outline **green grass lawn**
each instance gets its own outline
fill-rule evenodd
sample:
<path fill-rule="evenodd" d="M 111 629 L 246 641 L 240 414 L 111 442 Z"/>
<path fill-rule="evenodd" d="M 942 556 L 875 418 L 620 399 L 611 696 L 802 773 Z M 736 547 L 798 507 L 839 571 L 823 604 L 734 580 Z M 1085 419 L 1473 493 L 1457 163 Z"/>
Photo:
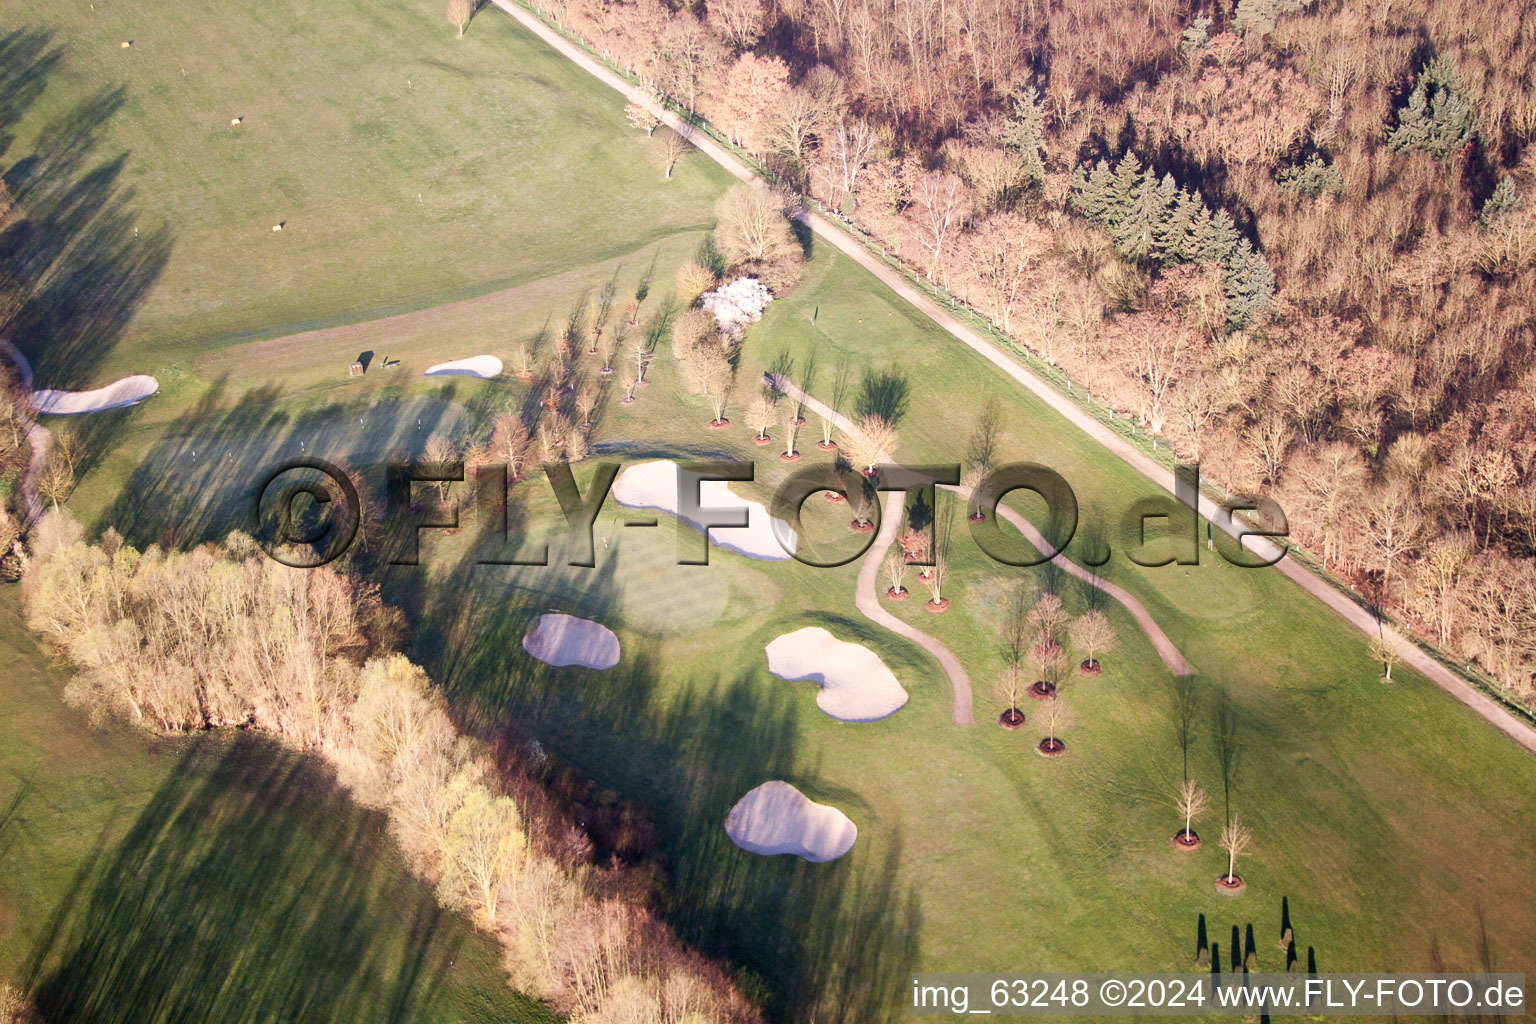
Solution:
<path fill-rule="evenodd" d="M 1227 958 L 1231 926 L 1254 925 L 1262 968 L 1284 967 L 1275 943 L 1287 900 L 1303 961 L 1310 946 L 1322 970 L 1532 964 L 1533 906 L 1523 896 L 1536 876 L 1528 825 L 1536 804 L 1536 764 L 1460 704 L 1412 674 L 1383 687 L 1361 639 L 1274 572 L 1235 569 L 1208 551 L 1198 567 L 1139 568 L 1117 553 L 1106 572 L 1142 600 L 1198 671 L 1190 772 L 1212 793 L 1215 809 L 1196 825 L 1209 844 L 1193 857 L 1168 849 L 1182 760 L 1172 724 L 1173 679 L 1120 606 L 1104 604 L 1121 639 L 1098 679 L 1071 681 L 1063 695 L 1076 714 L 1064 760 L 1037 758 L 1035 723 L 1012 735 L 990 724 L 1003 705 L 990 688 L 1003 663 L 995 635 L 999 596 L 1021 579 L 1047 587 L 1044 571 L 1010 569 L 984 557 L 961 525 L 952 547 L 951 612 L 933 617 L 915 600 L 892 608 L 960 654 L 977 689 L 975 729 L 951 727 L 949 685 L 925 655 L 864 621 L 851 607 L 855 566 L 827 571 L 715 553 L 710 567 L 678 567 L 675 530 L 628 530 L 611 507 L 599 520 L 596 570 L 475 566 L 469 536 L 427 536 L 424 567 L 376 570 L 414 625 L 412 652 L 449 691 L 465 723 L 489 735 L 516 728 L 605 786 L 651 806 L 668 855 L 672 917 L 687 938 L 764 978 L 779 1020 L 842 1007 L 845 1020 L 877 1020 L 896 1013 L 910 970 L 1190 969 L 1200 917 Z M 607 405 L 595 439 L 625 457 L 662 454 L 758 459 L 757 496 L 765 498 L 787 470 L 752 446 L 738 414 L 760 371 L 787 351 L 803 370 L 814 346 L 823 395 L 834 363 L 901 369 L 912 383 L 899 457 L 909 462 L 952 460 L 988 395 L 1001 411 L 1000 458 L 1038 460 L 1066 475 L 1087 518 L 1113 523 L 1132 501 L 1155 490 L 905 311 L 844 258 L 819 250 L 803 285 L 750 332 L 742 355 L 736 429 L 706 432 L 703 404 L 679 392 L 671 360 L 661 359 L 636 406 Z M 102 523 L 172 503 L 196 540 L 239 524 L 241 483 L 300 435 L 378 484 L 380 446 L 407 450 L 434 427 L 482 431 L 496 411 L 522 403 L 517 383 L 462 381 L 347 396 L 346 386 L 298 388 L 281 416 L 259 399 L 231 400 L 159 430 L 130 485 Z M 812 684 L 779 682 L 766 673 L 761 648 L 776 635 L 814 622 L 879 651 L 912 693 L 909 705 L 886 722 L 858 725 L 835 723 L 816 709 Z M 726 811 L 750 787 L 780 777 L 851 815 L 861 833 L 852 855 L 831 865 L 752 857 L 732 847 L 719 827 Z M 537 615 L 552 609 L 590 616 L 619 628 L 626 659 L 612 673 L 543 669 L 520 651 L 520 639 Z M 1212 891 L 1225 857 L 1213 847 L 1225 806 L 1213 742 L 1215 708 L 1225 698 L 1236 711 L 1238 756 L 1230 803 L 1257 835 L 1241 866 L 1250 890 L 1234 901 Z M 517 489 L 512 519 L 537 535 L 558 515 L 546 484 L 538 477 Z M 815 500 L 805 507 L 809 541 L 846 546 L 845 511 Z M 192 442 L 242 468 L 202 470 L 192 484 L 157 485 L 166 466 L 185 464 Z M 1070 580 L 1057 582 L 1068 608 L 1081 612 L 1089 596 Z M 811 463 L 816 426 L 801 441 Z M 355 415 L 379 422 L 352 433 Z"/>
<path fill-rule="evenodd" d="M 457 915 L 440 910 L 430 890 L 409 876 L 389 836 L 379 833 L 385 816 L 356 808 L 318 762 L 242 735 L 159 742 L 120 727 L 96 731 L 60 700 L 65 675 L 39 650 L 20 622 L 17 586 L 0 595 L 0 838 L 0 975 L 32 988 L 49 1021 L 443 1021 L 545 1021 L 548 1015 L 507 989 L 495 944 Z"/>
<path fill-rule="evenodd" d="M 928 615 L 915 600 L 893 610 L 952 646 L 976 684 L 976 728 L 951 727 L 948 684 L 927 656 L 859 618 L 852 605 L 854 566 L 828 571 L 715 554 L 709 567 L 675 566 L 676 530 L 627 530 L 604 513 L 597 569 L 477 567 L 466 535 L 426 539 L 424 567 L 380 570 L 377 578 L 412 621 L 412 653 L 450 693 L 460 719 L 482 733 L 524 732 L 603 786 L 651 806 L 667 857 L 670 915 L 684 938 L 762 978 L 775 1019 L 869 1021 L 899 1017 L 910 971 L 1177 970 L 1192 968 L 1199 920 L 1228 959 L 1232 927 L 1254 926 L 1262 970 L 1284 967 L 1275 942 L 1287 900 L 1303 962 L 1310 946 L 1321 970 L 1536 967 L 1535 762 L 1440 690 L 1407 672 L 1395 687 L 1380 686 L 1363 640 L 1274 572 L 1233 569 L 1207 551 L 1199 567 L 1138 568 L 1117 549 L 1108 573 L 1145 604 L 1198 672 L 1190 772 L 1212 793 L 1215 807 L 1197 826 L 1208 846 L 1191 857 L 1168 848 L 1182 763 L 1171 720 L 1174 682 L 1126 613 L 1104 605 L 1121 639 L 1098 679 L 1073 681 L 1063 695 L 1076 714 L 1065 759 L 1036 757 L 1037 723 L 1011 734 L 995 727 L 998 596 L 1021 580 L 1043 589 L 1048 574 L 994 564 L 958 529 L 946 615 Z M 133 200 L 175 226 L 169 252 L 105 365 L 163 373 L 164 393 L 140 408 L 82 423 L 97 455 L 72 505 L 92 525 L 116 524 L 134 540 L 186 543 L 246 526 L 247 487 L 273 460 L 304 448 L 373 475 L 388 451 L 415 452 L 432 429 L 478 430 L 526 396 L 513 381 L 432 383 L 417 376 L 424 362 L 482 351 L 503 355 L 609 279 L 623 297 L 652 275 L 645 320 L 663 311 L 672 270 L 695 244 L 723 178 L 698 166 L 666 186 L 641 173 L 644 140 L 623 134 L 620 104 L 489 11 L 458 41 L 433 5 L 219 11 L 232 48 L 266 53 L 230 81 L 261 76 L 292 48 L 325 55 L 327 100 L 315 102 L 280 69 L 261 100 L 313 120 L 312 136 L 285 136 L 288 162 L 323 164 L 291 187 L 318 190 L 278 237 L 267 229 L 287 214 L 220 203 L 240 187 L 215 148 L 155 152 L 151 140 L 200 139 L 171 117 L 180 61 L 168 77 L 154 38 L 208 11 L 190 7 L 126 27 L 122 7 L 56 16 L 104 49 L 89 73 L 157 74 L 131 94 L 163 106 L 107 119 L 101 132 L 142 137 L 130 157 L 191 195 L 141 185 Z M 815 393 L 825 396 L 834 363 L 900 370 L 912 385 L 899 459 L 952 462 L 988 397 L 1000 410 L 1000 459 L 1042 462 L 1068 477 L 1086 518 L 1109 524 L 1154 488 L 897 301 L 846 259 L 818 246 L 803 283 L 747 334 L 732 431 L 706 432 L 703 404 L 680 393 L 670 359 L 660 358 L 637 405 L 606 404 L 595 437 L 601 453 L 757 457 L 761 498 L 786 471 L 751 445 L 739 415 L 759 373 L 787 352 L 801 372 L 816 353 Z M 816 709 L 814 687 L 768 676 L 761 647 L 777 635 L 814 622 L 878 650 L 912 693 L 906 708 L 879 724 L 838 724 Z M 861 830 L 852 854 L 830 865 L 749 856 L 728 843 L 720 822 L 742 793 L 776 777 L 844 810 Z M 521 652 L 520 638 L 536 615 L 554 609 L 597 617 L 620 630 L 625 659 L 610 673 L 544 669 Z M 1213 892 L 1224 800 L 1213 747 L 1213 716 L 1225 700 L 1237 719 L 1231 808 L 1255 829 L 1255 847 L 1239 866 L 1250 888 L 1235 901 Z M 451 183 L 459 203 L 504 211 L 434 222 L 396 194 L 425 169 Z M 496 300 L 295 340 L 273 335 L 494 290 Z M 223 96 L 247 115 L 245 141 L 227 140 L 229 111 L 219 109 L 206 134 L 247 158 L 266 118 L 256 100 Z M 530 110 L 482 101 L 498 89 L 523 90 L 579 117 L 507 128 Z M 458 155 L 499 145 L 533 163 L 525 174 L 460 173 Z M 536 479 L 518 488 L 513 522 L 544 530 L 557 514 L 546 484 Z M 373 340 L 405 361 L 397 376 L 344 377 L 344 360 Z M 367 11 L 381 19 L 377 35 L 331 30 L 294 43 L 290 30 Z M 818 545 L 845 541 L 844 511 L 810 503 L 806 530 Z M 419 127 L 368 147 L 349 132 L 359 121 L 408 117 Z M 328 145 L 370 155 L 373 174 L 339 173 L 347 161 Z M 502 204 L 523 202 L 530 226 L 512 231 Z M 430 62 L 473 63 L 481 77 L 462 79 Z M 75 55 L 68 62 L 76 96 L 92 88 Z M 1068 580 L 1059 588 L 1074 613 L 1089 599 Z M 247 189 L 286 179 L 275 161 Z M 333 236 L 312 218 L 352 216 Z M 623 228 L 617 194 L 643 223 Z M 441 86 L 420 99 L 416 68 Z M 815 461 L 813 421 L 800 446 Z M 272 244 L 301 259 L 278 265 Z M 341 202 L 355 187 L 374 202 Z"/>
<path fill-rule="evenodd" d="M 65 255 L 50 263 L 30 247 L 25 278 L 42 292 L 35 315 L 17 339 L 53 378 L 78 381 L 127 373 L 187 371 L 199 355 L 245 337 L 278 335 L 463 299 L 645 249 L 675 233 L 709 226 L 711 204 L 728 177 L 707 160 L 687 159 L 663 186 L 648 137 L 627 127 L 617 98 L 491 9 L 460 39 L 435 0 L 380 5 L 351 0 L 319 6 L 294 2 L 69 4 L 46 9 L 0 0 L 0 86 L 0 166 L 25 212 L 61 247 L 87 239 L 95 256 Z M 58 314 L 66 301 L 97 307 L 89 317 Z"/>

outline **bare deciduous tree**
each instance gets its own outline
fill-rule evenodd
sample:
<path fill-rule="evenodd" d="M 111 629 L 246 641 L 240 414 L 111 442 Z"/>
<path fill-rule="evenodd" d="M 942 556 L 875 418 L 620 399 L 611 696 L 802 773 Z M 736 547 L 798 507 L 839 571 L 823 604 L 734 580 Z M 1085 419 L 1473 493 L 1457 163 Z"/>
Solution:
<path fill-rule="evenodd" d="M 648 136 L 653 134 L 662 121 L 647 105 L 633 102 L 625 106 L 624 111 L 627 120 L 630 125 L 638 130 L 644 131 Z"/>
<path fill-rule="evenodd" d="M 656 137 L 656 148 L 657 158 L 662 167 L 664 180 L 670 180 L 677 164 L 692 146 L 693 129 L 689 127 L 683 132 L 679 132 L 669 127 L 664 129 Z"/>
<path fill-rule="evenodd" d="M 1393 682 L 1393 671 L 1395 666 L 1401 659 L 1404 652 L 1404 645 L 1395 633 L 1385 631 L 1370 638 L 1369 644 L 1372 657 L 1382 665 L 1383 671 L 1381 681 L 1389 684 Z"/>
<path fill-rule="evenodd" d="M 459 451 L 454 442 L 442 433 L 435 433 L 429 437 L 424 449 L 424 459 L 435 468 L 442 468 L 458 459 Z M 439 480 L 434 482 L 440 500 L 445 500 L 452 481 Z"/>
<path fill-rule="evenodd" d="M 947 559 L 943 551 L 936 551 L 932 557 L 932 563 L 928 568 L 926 574 L 920 575 L 920 579 L 924 582 L 931 594 L 930 607 L 937 608 L 947 607 L 947 602 L 943 595 L 943 591 L 947 578 Z"/>
<path fill-rule="evenodd" d="M 1091 669 L 1099 668 L 1097 653 L 1108 650 L 1115 641 L 1115 633 L 1106 616 L 1100 611 L 1094 610 L 1086 613 L 1074 621 L 1070 628 L 1072 640 L 1079 649 L 1086 652 L 1085 666 Z"/>
<path fill-rule="evenodd" d="M 1207 809 L 1209 801 L 1206 792 L 1192 779 L 1186 779 L 1179 788 L 1176 800 L 1176 806 L 1180 815 L 1184 820 L 1184 829 L 1180 834 L 1186 842 L 1193 841 L 1192 821 Z"/>
<path fill-rule="evenodd" d="M 773 397 L 767 394 L 759 394 L 749 405 L 747 411 L 747 423 L 756 433 L 757 438 L 765 441 L 769 438 L 768 431 L 777 421 L 778 417 L 776 403 Z"/>
<path fill-rule="evenodd" d="M 733 187 L 717 202 L 716 211 L 718 219 L 717 234 L 722 251 L 732 263 L 747 260 L 771 261 L 799 251 L 785 215 L 782 197 L 772 190 L 743 183 Z"/>
<path fill-rule="evenodd" d="M 946 247 L 964 219 L 968 200 L 964 184 L 958 176 L 950 172 L 931 171 L 919 178 L 913 187 L 911 216 L 914 239 L 926 258 L 928 277 L 932 280 L 938 274 L 947 251 Z"/>
<path fill-rule="evenodd" d="M 781 421 L 784 427 L 785 449 L 783 454 L 786 459 L 792 459 L 796 454 L 796 441 L 803 421 L 799 414 L 800 410 L 794 404 L 788 404 L 782 415 Z"/>
<path fill-rule="evenodd" d="M 1221 848 L 1229 853 L 1229 869 L 1224 879 L 1230 883 L 1236 881 L 1235 868 L 1236 860 L 1250 848 L 1252 840 L 1251 830 L 1243 824 L 1239 816 L 1235 816 L 1223 828 L 1220 841 Z"/>
<path fill-rule="evenodd" d="M 66 501 L 76 485 L 76 477 L 69 460 L 56 452 L 51 451 L 36 479 L 36 487 L 39 495 L 57 511 L 62 503 Z"/>
<path fill-rule="evenodd" d="M 705 399 L 713 413 L 712 424 L 719 425 L 726 423 L 725 413 L 735 378 L 735 369 L 730 355 L 717 345 L 706 344 L 695 348 L 684 364 L 683 376 L 687 386 L 691 392 Z"/>
<path fill-rule="evenodd" d="M 1018 711 L 1018 706 L 1028 689 L 1028 684 L 1021 665 L 1013 664 L 1004 669 L 997 680 L 996 689 L 998 694 L 1008 705 L 1010 724 L 1018 724 L 1022 717 Z"/>
<path fill-rule="evenodd" d="M 483 786 L 474 786 L 450 821 L 444 850 L 442 876 L 438 889 L 447 906 L 468 910 L 487 924 L 495 924 L 501 886 L 507 881 L 525 855 L 527 841 L 518 807 L 509 797 L 494 796 Z"/>
<path fill-rule="evenodd" d="M 889 584 L 888 593 L 892 596 L 898 596 L 906 592 L 904 581 L 908 566 L 907 559 L 902 551 L 894 547 L 887 554 L 882 565 Z"/>
<path fill-rule="evenodd" d="M 855 429 L 844 434 L 841 445 L 848 453 L 851 462 L 867 476 L 873 476 L 879 464 L 893 458 L 899 443 L 899 432 L 880 416 L 872 414 L 861 419 Z"/>
<path fill-rule="evenodd" d="M 447 0 L 446 15 L 449 21 L 457 27 L 459 36 L 463 36 L 476 11 L 476 0 Z"/>
<path fill-rule="evenodd" d="M 1049 750 L 1060 750 L 1065 745 L 1061 743 L 1059 736 L 1073 724 L 1074 716 L 1066 702 L 1060 699 L 1043 702 L 1035 715 L 1036 719 L 1046 730 L 1046 736 L 1043 748 Z"/>

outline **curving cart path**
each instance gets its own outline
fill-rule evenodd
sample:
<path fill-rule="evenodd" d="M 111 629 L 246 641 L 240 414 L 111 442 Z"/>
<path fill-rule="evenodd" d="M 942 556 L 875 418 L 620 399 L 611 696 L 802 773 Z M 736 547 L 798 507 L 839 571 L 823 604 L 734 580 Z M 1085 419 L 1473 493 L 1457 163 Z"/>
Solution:
<path fill-rule="evenodd" d="M 1051 561 L 1069 574 L 1088 583 L 1123 605 L 1142 629 L 1171 673 L 1180 676 L 1192 674 L 1194 670 L 1159 626 L 1141 602 L 1123 589 L 1101 578 L 1058 553 Z M 998 516 L 1019 530 L 1038 551 L 1048 551 L 1048 543 L 1040 532 L 1024 516 L 1009 508 L 998 506 Z M 969 498 L 968 490 L 959 488 L 946 488 Z"/>
<path fill-rule="evenodd" d="M 886 515 L 882 498 L 881 527 L 860 567 L 854 604 L 866 618 L 920 646 L 938 660 L 950 679 L 953 696 L 952 721 L 958 725 L 974 724 L 972 689 L 964 668 L 946 646 L 890 613 L 879 601 L 878 574 L 886 553 L 895 541 L 901 515 Z M 1084 580 L 1124 606 L 1145 633 L 1172 674 L 1189 676 L 1193 669 L 1137 598 L 1059 554 L 1051 560 L 1072 576 Z M 781 375 L 766 375 L 768 383 L 829 421 L 846 433 L 855 433 L 858 428 Z M 999 506 L 998 515 L 1015 528 L 1039 551 L 1048 551 L 1046 538 L 1022 515 L 1010 509 Z M 946 485 L 944 489 L 968 499 L 970 490 Z"/>
<path fill-rule="evenodd" d="M 974 724 L 972 689 L 968 675 L 958 659 L 944 644 L 893 615 L 880 604 L 877 577 L 886 553 L 895 541 L 901 515 L 886 515 L 882 506 L 881 525 L 875 540 L 861 564 L 856 585 L 855 606 L 867 619 L 917 645 L 935 658 L 949 679 L 952 691 L 952 721 L 954 725 L 968 726 Z"/>
<path fill-rule="evenodd" d="M 1116 457 L 1164 489 L 1174 491 L 1173 474 L 1114 433 L 1007 354 L 948 313 L 899 274 L 867 253 L 858 242 L 812 212 L 801 210 L 795 218 L 809 226 L 816 235 L 860 265 L 934 323 L 1034 395 Z M 1240 541 L 1248 551 L 1267 559 L 1278 559 L 1274 568 L 1362 633 L 1398 638 L 1405 651 L 1403 661 L 1476 712 L 1524 748 L 1536 753 L 1536 730 L 1397 631 L 1381 622 L 1374 614 L 1296 560 L 1280 557 L 1284 550 L 1265 538 L 1250 536 Z M 680 131 L 697 148 L 741 181 L 762 184 L 752 170 L 702 133 L 691 131 L 679 117 L 609 70 L 513 0 L 489 0 L 579 67 Z M 1243 528 L 1218 503 L 1202 494 L 1198 498 L 1198 512 L 1226 533 L 1239 538 Z"/>

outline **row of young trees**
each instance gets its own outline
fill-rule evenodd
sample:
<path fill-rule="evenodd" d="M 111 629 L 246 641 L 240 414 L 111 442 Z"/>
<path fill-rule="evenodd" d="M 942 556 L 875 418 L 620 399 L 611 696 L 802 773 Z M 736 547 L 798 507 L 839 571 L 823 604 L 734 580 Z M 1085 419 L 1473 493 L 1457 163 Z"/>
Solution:
<path fill-rule="evenodd" d="M 761 1019 L 717 967 L 683 945 L 642 901 L 613 896 L 626 887 L 598 877 L 579 843 L 568 842 L 571 824 L 548 816 L 552 801 L 512 798 L 520 780 L 507 778 L 481 743 L 458 733 L 438 692 L 422 670 L 397 653 L 401 616 L 380 601 L 376 588 L 326 568 L 296 571 L 257 554 L 254 543 L 242 534 L 184 553 L 129 548 L 110 530 L 100 543 L 88 544 L 66 514 L 49 513 L 33 532 L 34 564 L 27 580 L 28 623 L 67 655 L 78 669 L 64 696 L 96 717 L 118 716 L 157 733 L 230 726 L 256 728 L 327 759 L 358 801 L 385 811 L 413 870 L 435 885 L 443 904 L 463 911 L 500 936 L 515 986 L 547 1001 L 573 1021 L 751 1022 Z"/>
<path fill-rule="evenodd" d="M 721 282 L 753 277 L 777 298 L 796 286 L 803 272 L 803 252 L 791 229 L 783 193 L 742 183 L 729 190 L 716 204 L 717 226 L 701 259 L 684 263 L 676 273 L 675 296 L 686 308 L 672 321 L 671 350 L 679 365 L 681 383 L 692 393 L 703 399 L 712 411 L 711 426 L 720 429 L 728 424 L 727 409 L 736 389 L 739 335 L 723 329 L 715 313 L 698 305 L 701 296 Z M 776 403 L 758 401 L 748 410 L 749 421 L 760 437 L 767 437 L 767 427 L 779 419 Z M 798 422 L 785 425 L 798 430 Z M 787 454 L 794 452 L 792 441 Z"/>
<path fill-rule="evenodd" d="M 847 217 L 875 241 L 1075 378 L 1230 490 L 1270 492 L 1287 511 L 1293 534 L 1351 583 L 1428 640 L 1483 667 L 1514 700 L 1536 702 L 1536 254 L 1536 165 L 1524 152 L 1536 124 L 1536 89 L 1526 73 L 1536 53 L 1516 6 L 1408 0 L 1365 20 L 1331 5 L 1245 0 L 1189 14 L 1163 0 L 1130 3 L 990 0 L 936 6 L 913 0 L 729 0 L 680 10 L 620 0 L 544 0 L 542 7 L 661 91 L 709 117 L 791 182 Z"/>

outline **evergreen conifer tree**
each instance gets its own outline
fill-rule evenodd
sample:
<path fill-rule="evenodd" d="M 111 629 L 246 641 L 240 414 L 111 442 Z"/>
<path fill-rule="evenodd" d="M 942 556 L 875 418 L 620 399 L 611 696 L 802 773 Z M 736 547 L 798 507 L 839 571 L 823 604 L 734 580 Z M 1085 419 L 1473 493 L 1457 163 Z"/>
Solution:
<path fill-rule="evenodd" d="M 1023 165 L 1026 184 L 1033 185 L 1044 180 L 1045 169 L 1043 159 L 1043 135 L 1044 109 L 1038 90 L 1031 86 L 1016 90 L 1013 96 L 1013 112 L 1003 130 L 1003 144 L 1018 154 Z"/>
<path fill-rule="evenodd" d="M 1443 161 L 1453 155 L 1477 132 L 1477 125 L 1453 65 L 1448 58 L 1440 57 L 1425 65 L 1409 97 L 1407 106 L 1398 110 L 1398 123 L 1387 135 L 1388 148 L 1395 152 L 1422 150 Z"/>
<path fill-rule="evenodd" d="M 1273 272 L 1263 254 L 1255 251 L 1247 239 L 1241 239 L 1224 262 L 1224 282 L 1227 301 L 1227 326 L 1233 330 L 1242 329 L 1257 321 L 1273 299 L 1275 287 Z"/>

